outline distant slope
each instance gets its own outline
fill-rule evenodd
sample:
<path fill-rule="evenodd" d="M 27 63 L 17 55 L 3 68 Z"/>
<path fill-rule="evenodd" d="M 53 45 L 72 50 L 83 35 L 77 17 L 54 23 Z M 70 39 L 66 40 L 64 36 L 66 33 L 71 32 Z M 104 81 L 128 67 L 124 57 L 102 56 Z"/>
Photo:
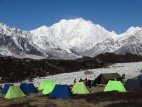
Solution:
<path fill-rule="evenodd" d="M 104 64 L 111 63 L 120 63 L 133 62 L 137 62 L 142 61 L 142 56 L 140 55 L 138 55 L 127 53 L 124 55 L 120 55 L 112 53 L 103 53 L 105 54 L 101 54 L 93 58 L 96 59 L 99 61 L 103 62 Z"/>
<path fill-rule="evenodd" d="M 19 59 L 12 57 L 0 57 L 0 77 L 2 77 L 1 83 L 2 82 L 16 82 L 21 81 L 26 79 L 31 80 L 33 78 L 38 76 L 41 77 L 49 75 L 53 75 L 61 73 L 66 73 L 71 72 L 88 69 L 92 69 L 97 68 L 104 67 L 113 63 L 118 63 L 131 62 L 135 62 L 142 61 L 142 56 L 135 55 L 131 54 L 122 55 L 118 55 L 111 53 L 107 53 L 105 54 L 101 54 L 93 58 L 87 57 L 80 58 L 78 59 L 70 60 L 44 59 L 39 60 L 29 59 L 28 58 L 24 59 Z"/>

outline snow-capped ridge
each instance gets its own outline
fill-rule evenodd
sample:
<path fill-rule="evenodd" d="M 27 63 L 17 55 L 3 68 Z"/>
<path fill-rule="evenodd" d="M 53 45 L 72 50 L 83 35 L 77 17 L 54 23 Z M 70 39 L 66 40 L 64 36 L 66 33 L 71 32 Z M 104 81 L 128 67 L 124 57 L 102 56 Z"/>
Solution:
<path fill-rule="evenodd" d="M 5 24 L 1 23 L 0 24 L 0 33 L 11 36 L 16 35 L 22 35 L 20 34 L 24 35 L 28 35 L 30 33 L 28 31 L 19 29 L 18 27 L 18 29 L 15 27 L 11 27 Z"/>
<path fill-rule="evenodd" d="M 29 31 L 25 31 L 18 29 L 14 27 L 10 27 L 5 24 L 0 23 L 0 45 L 5 46 L 5 45 L 10 49 L 15 52 L 18 51 L 17 54 L 24 54 L 24 53 L 40 55 L 47 56 L 54 58 L 54 57 L 58 58 L 58 57 L 62 58 L 67 57 L 65 58 L 81 57 L 81 55 L 89 56 L 93 57 L 101 53 L 110 52 L 115 52 L 120 54 L 123 53 L 128 52 L 136 54 L 142 53 L 142 28 L 140 27 L 130 27 L 126 32 L 122 34 L 118 34 L 114 31 L 109 31 L 102 26 L 98 24 L 94 24 L 94 23 L 88 20 L 86 20 L 82 18 L 76 18 L 74 19 L 63 19 L 56 23 L 48 27 L 48 26 L 44 25 L 36 29 Z"/>
<path fill-rule="evenodd" d="M 126 31 L 128 32 L 132 32 L 138 30 L 142 30 L 142 28 L 137 26 L 136 27 L 132 26 Z"/>
<path fill-rule="evenodd" d="M 46 30 L 49 28 L 45 25 L 42 26 L 36 29 Z"/>
<path fill-rule="evenodd" d="M 136 27 L 132 26 L 124 33 L 127 35 L 131 35 L 137 32 L 142 30 L 142 28 L 140 27 Z"/>
<path fill-rule="evenodd" d="M 71 50 L 85 51 L 91 49 L 94 45 L 108 38 L 114 37 L 115 35 L 115 34 L 108 31 L 103 27 L 98 24 L 94 24 L 90 21 L 87 21 L 82 18 L 77 18 L 75 19 L 68 19 L 70 20 L 64 19 L 60 20 L 59 22 L 52 25 L 52 26 L 45 29 L 45 27 L 41 27 L 37 29 L 31 31 L 31 32 L 33 35 L 33 37 L 38 38 L 33 42 L 36 44 L 42 46 L 40 45 L 44 42 L 46 42 L 42 40 L 41 37 L 50 42 L 51 44 L 53 44 L 48 46 L 53 48 L 58 46 L 61 49 L 65 50 L 70 53 L 69 49 L 70 50 L 73 49 Z M 44 45 L 43 47 L 45 47 Z M 54 46 L 53 45 L 54 43 Z"/>
<path fill-rule="evenodd" d="M 127 31 L 121 34 L 119 34 L 119 36 L 132 35 L 137 32 L 140 31 L 142 31 L 142 27 L 135 26 L 137 27 L 132 26 L 130 27 L 126 30 Z"/>

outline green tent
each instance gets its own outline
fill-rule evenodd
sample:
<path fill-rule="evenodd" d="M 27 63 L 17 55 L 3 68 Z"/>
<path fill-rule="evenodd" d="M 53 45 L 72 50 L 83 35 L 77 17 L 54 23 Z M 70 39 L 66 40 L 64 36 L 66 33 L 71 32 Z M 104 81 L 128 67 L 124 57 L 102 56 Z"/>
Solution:
<path fill-rule="evenodd" d="M 12 99 L 13 98 L 26 96 L 20 88 L 19 86 L 10 86 L 10 87 L 4 98 L 8 99 Z"/>
<path fill-rule="evenodd" d="M 71 90 L 73 94 L 89 94 L 90 93 L 85 84 L 83 83 L 85 82 L 76 82 L 73 86 L 72 90 Z"/>
<path fill-rule="evenodd" d="M 126 90 L 124 86 L 121 81 L 117 81 L 109 80 L 109 81 L 106 86 L 104 90 L 104 92 L 112 91 L 125 92 L 126 92 Z"/>
<path fill-rule="evenodd" d="M 38 90 L 40 90 L 40 91 L 44 89 L 46 86 L 46 84 L 51 83 L 53 83 L 53 81 L 49 80 L 42 80 L 39 85 Z"/>
<path fill-rule="evenodd" d="M 44 89 L 43 88 L 42 94 L 46 95 L 44 94 L 50 94 L 53 90 L 56 84 L 60 84 L 58 82 L 54 82 L 52 83 L 47 83 Z"/>

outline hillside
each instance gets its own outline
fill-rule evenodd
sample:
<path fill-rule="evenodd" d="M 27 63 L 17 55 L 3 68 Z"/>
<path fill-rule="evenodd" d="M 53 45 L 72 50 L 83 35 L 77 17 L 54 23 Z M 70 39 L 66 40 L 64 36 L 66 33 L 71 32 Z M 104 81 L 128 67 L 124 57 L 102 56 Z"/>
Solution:
<path fill-rule="evenodd" d="M 101 54 L 93 58 L 87 57 L 85 57 L 73 60 L 64 60 L 46 59 L 37 60 L 31 59 L 19 59 L 12 57 L 0 57 L 0 70 L 1 68 L 0 77 L 2 77 L 1 83 L 2 82 L 16 82 L 21 81 L 26 79 L 28 80 L 32 80 L 32 78 L 39 77 L 37 76 L 41 77 L 49 75 L 53 75 L 62 73 L 66 73 L 73 72 L 81 70 L 97 68 L 103 67 L 109 65 L 113 63 L 117 63 L 134 62 L 142 61 L 142 56 L 135 55 L 131 54 L 122 55 L 118 55 L 110 53 L 105 53 L 107 54 Z"/>

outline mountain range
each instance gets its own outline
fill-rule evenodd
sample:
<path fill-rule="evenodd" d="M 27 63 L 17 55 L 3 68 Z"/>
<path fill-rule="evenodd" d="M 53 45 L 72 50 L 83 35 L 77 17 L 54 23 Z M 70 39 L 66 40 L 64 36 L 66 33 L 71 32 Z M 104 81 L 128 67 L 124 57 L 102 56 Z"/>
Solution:
<path fill-rule="evenodd" d="M 14 27 L 10 27 L 4 24 L 0 23 L 0 55 L 3 56 L 12 56 L 20 58 L 45 58 L 66 59 L 71 59 L 80 58 L 83 56 L 95 57 L 97 55 L 108 52 L 119 54 L 122 54 L 129 53 L 141 55 L 142 53 L 142 28 L 140 27 L 130 27 L 125 33 L 121 34 L 117 34 L 113 31 L 111 32 L 105 29 L 105 28 L 98 24 L 94 24 L 93 22 L 85 20 L 81 18 L 76 18 L 78 19 L 68 19 L 70 20 L 63 19 L 57 23 L 56 23 L 49 27 L 45 26 L 42 26 L 34 30 L 28 31 L 21 30 Z"/>

